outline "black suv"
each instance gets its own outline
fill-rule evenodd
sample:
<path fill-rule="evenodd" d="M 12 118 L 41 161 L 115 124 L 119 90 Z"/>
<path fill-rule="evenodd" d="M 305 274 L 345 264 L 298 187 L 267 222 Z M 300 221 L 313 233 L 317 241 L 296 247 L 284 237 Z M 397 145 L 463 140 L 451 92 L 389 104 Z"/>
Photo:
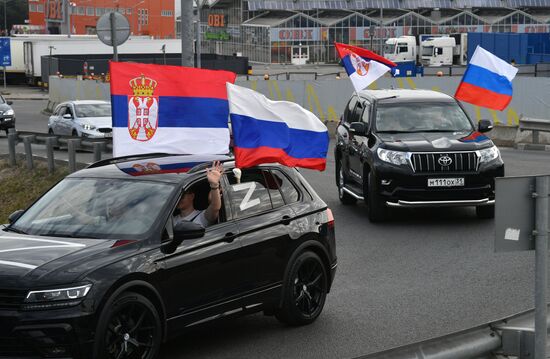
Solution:
<path fill-rule="evenodd" d="M 388 208 L 393 207 L 474 206 L 479 218 L 492 218 L 494 214 L 494 177 L 504 176 L 504 165 L 499 151 L 489 138 L 481 133 L 492 130 L 492 123 L 488 120 L 481 120 L 477 128 L 461 106 L 454 98 L 439 92 L 424 90 L 365 90 L 351 96 L 337 129 L 337 143 L 335 147 L 336 171 L 336 182 L 341 202 L 345 204 L 354 204 L 359 198 L 367 203 L 369 219 L 374 222 L 388 218 Z"/>
<path fill-rule="evenodd" d="M 11 106 L 13 101 L 6 101 L 2 95 L 0 95 L 0 130 L 4 130 L 7 135 L 10 128 L 15 128 L 15 115 L 14 111 Z"/>
<path fill-rule="evenodd" d="M 26 210 L 14 212 L 0 235 L 0 357 L 155 358 L 161 342 L 189 327 L 224 316 L 263 311 L 290 325 L 301 325 L 313 322 L 321 312 L 336 271 L 334 221 L 331 211 L 297 170 L 277 165 L 265 165 L 234 172 L 234 160 L 225 156 L 164 156 L 156 155 L 106 160 L 70 175 L 51 189 Z M 226 169 L 221 181 L 222 209 L 217 223 L 205 228 L 193 222 L 172 222 L 181 195 L 191 189 L 195 195 L 195 209 L 207 208 L 210 187 L 206 179 L 206 169 L 214 159 L 221 161 Z M 126 209 L 121 223 L 108 224 L 112 206 L 122 207 Z"/>

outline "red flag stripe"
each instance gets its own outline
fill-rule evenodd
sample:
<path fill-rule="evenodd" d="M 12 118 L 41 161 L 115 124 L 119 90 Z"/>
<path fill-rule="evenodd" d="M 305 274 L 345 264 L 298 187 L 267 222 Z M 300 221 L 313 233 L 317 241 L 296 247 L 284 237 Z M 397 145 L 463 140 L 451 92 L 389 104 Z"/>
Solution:
<path fill-rule="evenodd" d="M 368 60 L 369 59 L 379 62 L 391 67 L 396 67 L 397 64 L 373 52 L 366 49 L 350 45 L 335 42 L 335 46 L 341 59 L 347 55 L 352 52 L 359 56 Z"/>
<path fill-rule="evenodd" d="M 250 148 L 251 149 L 234 147 L 234 151 L 236 167 L 241 168 L 246 168 L 265 163 L 279 163 L 286 166 L 307 168 L 322 171 L 324 171 L 326 167 L 326 159 L 322 158 L 295 158 L 290 156 L 282 149 L 266 147 Z"/>
<path fill-rule="evenodd" d="M 234 83 L 236 78 L 236 74 L 232 72 L 220 70 L 209 70 L 192 68 L 177 66 L 131 63 L 110 62 L 111 90 L 111 95 L 132 95 L 132 89 L 129 83 L 133 79 L 142 75 L 157 82 L 157 85 L 154 91 L 154 96 L 191 97 L 227 99 L 226 82 Z"/>
<path fill-rule="evenodd" d="M 455 94 L 455 98 L 461 101 L 467 102 L 475 105 L 492 109 L 501 111 L 505 109 L 512 100 L 512 96 L 505 95 L 494 92 L 465 82 L 461 82 Z"/>

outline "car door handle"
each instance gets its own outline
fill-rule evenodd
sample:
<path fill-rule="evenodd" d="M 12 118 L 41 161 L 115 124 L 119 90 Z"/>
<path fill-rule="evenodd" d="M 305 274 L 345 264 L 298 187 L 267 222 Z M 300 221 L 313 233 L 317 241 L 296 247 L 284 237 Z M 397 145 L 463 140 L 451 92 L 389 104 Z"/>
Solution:
<path fill-rule="evenodd" d="M 237 236 L 238 235 L 231 232 L 229 232 L 225 234 L 224 239 L 225 242 L 230 243 L 234 241 Z"/>
<path fill-rule="evenodd" d="M 291 221 L 292 220 L 290 216 L 286 215 L 285 216 L 284 215 L 280 221 L 281 224 L 285 225 L 289 225 Z"/>

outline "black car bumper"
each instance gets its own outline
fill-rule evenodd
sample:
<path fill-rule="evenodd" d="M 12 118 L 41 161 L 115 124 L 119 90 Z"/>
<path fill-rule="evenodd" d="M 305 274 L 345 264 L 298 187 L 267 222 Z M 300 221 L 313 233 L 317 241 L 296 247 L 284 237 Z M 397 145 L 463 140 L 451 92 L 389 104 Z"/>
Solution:
<path fill-rule="evenodd" d="M 15 126 L 15 117 L 10 116 L 6 117 L 4 117 L 0 116 L 0 130 L 7 130 L 10 128 L 14 128 Z"/>
<path fill-rule="evenodd" d="M 495 192 L 494 194 L 495 177 L 504 177 L 504 165 L 499 159 L 491 163 L 481 166 L 477 172 L 414 173 L 411 169 L 388 165 L 384 163 L 376 167 L 376 183 L 378 187 L 378 192 L 389 207 L 416 207 L 489 205 L 494 204 Z M 463 179 L 464 184 L 460 186 L 438 187 L 430 187 L 428 183 L 429 179 Z"/>
<path fill-rule="evenodd" d="M 0 357 L 1 358 L 91 358 L 95 322 L 92 314 L 81 312 L 81 306 L 71 308 L 36 311 L 11 311 L 0 310 Z"/>

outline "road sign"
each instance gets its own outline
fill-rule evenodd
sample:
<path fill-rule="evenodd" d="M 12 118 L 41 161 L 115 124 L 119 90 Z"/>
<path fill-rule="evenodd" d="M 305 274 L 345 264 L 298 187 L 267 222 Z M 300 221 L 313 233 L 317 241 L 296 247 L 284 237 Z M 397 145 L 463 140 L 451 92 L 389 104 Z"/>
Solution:
<path fill-rule="evenodd" d="M 496 199 L 495 210 L 495 252 L 535 250 L 535 238 L 532 233 L 535 229 L 535 198 L 532 196 L 535 191 L 535 176 L 526 176 L 524 177 L 513 177 L 497 178 L 495 182 L 495 195 Z"/>
<path fill-rule="evenodd" d="M 10 38 L 8 37 L 3 37 L 1 38 L 0 39 L 0 66 L 11 66 L 11 57 Z"/>
<path fill-rule="evenodd" d="M 98 21 L 96 27 L 97 34 L 99 39 L 105 44 L 109 46 L 113 46 L 113 36 L 115 39 L 115 45 L 118 46 L 122 45 L 128 38 L 130 34 L 130 26 L 128 21 L 126 17 L 117 12 L 111 12 L 101 16 Z M 114 29 L 114 34 L 113 31 L 113 27 Z"/>

